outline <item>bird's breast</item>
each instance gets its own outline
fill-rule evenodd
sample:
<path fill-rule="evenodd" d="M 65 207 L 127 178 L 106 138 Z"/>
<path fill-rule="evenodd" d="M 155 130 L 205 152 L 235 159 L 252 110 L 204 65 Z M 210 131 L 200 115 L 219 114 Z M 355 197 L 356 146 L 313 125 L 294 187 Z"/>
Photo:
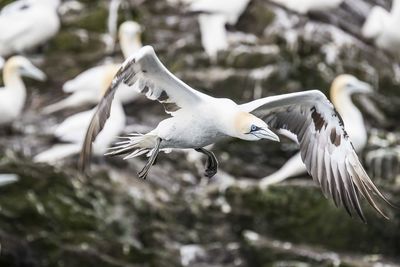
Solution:
<path fill-rule="evenodd" d="M 218 130 L 214 123 L 211 119 L 201 117 L 195 113 L 189 114 L 185 114 L 182 116 L 173 117 L 165 120 L 160 123 L 156 130 L 158 135 L 163 139 L 165 148 L 196 148 L 203 147 L 216 142 L 226 136 Z"/>

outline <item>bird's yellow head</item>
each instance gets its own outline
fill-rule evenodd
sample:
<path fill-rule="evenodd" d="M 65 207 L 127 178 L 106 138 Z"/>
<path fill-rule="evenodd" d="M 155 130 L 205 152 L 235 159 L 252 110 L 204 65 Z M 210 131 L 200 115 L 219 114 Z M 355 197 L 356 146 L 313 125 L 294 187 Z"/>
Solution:
<path fill-rule="evenodd" d="M 133 21 L 125 21 L 120 25 L 118 33 L 118 37 L 125 57 L 129 57 L 132 53 L 139 49 L 142 45 L 141 39 L 142 27 L 137 23 Z"/>
<path fill-rule="evenodd" d="M 342 95 L 350 95 L 358 93 L 372 93 L 373 91 L 371 85 L 362 81 L 359 80 L 355 77 L 351 75 L 346 74 L 342 74 L 342 75 L 337 76 L 333 82 L 331 87 L 330 92 L 331 99 L 334 104 L 335 105 L 340 102 L 339 100 Z"/>
<path fill-rule="evenodd" d="M 46 79 L 46 75 L 39 69 L 32 64 L 29 60 L 22 56 L 14 56 L 7 60 L 7 61 L 4 66 L 4 77 L 5 81 L 12 78 L 15 74 L 17 74 L 32 78 L 36 80 L 44 81 Z"/>
<path fill-rule="evenodd" d="M 252 141 L 256 141 L 262 139 L 267 139 L 275 141 L 279 141 L 279 137 L 269 129 L 268 125 L 263 121 L 255 116 L 247 112 L 239 112 L 235 117 L 234 124 L 236 135 L 236 137 L 245 140 Z"/>

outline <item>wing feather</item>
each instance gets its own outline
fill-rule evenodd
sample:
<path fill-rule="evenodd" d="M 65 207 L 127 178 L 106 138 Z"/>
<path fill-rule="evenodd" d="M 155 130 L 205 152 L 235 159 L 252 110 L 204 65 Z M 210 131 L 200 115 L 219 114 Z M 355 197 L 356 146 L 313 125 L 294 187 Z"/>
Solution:
<path fill-rule="evenodd" d="M 177 78 L 165 68 L 156 55 L 151 46 L 145 46 L 125 61 L 119 69 L 112 82 L 99 103 L 96 111 L 88 127 L 82 149 L 79 164 L 82 171 L 90 158 L 92 143 L 102 129 L 110 114 L 111 105 L 116 91 L 121 83 L 131 87 L 135 88 L 151 100 L 156 100 L 164 105 L 166 112 L 174 116 L 174 114 L 199 103 L 207 96 L 193 89 Z"/>
<path fill-rule="evenodd" d="M 393 206 L 377 188 L 363 168 L 345 130 L 342 120 L 332 105 L 320 91 L 313 90 L 297 93 L 263 98 L 241 105 L 243 110 L 254 114 L 265 120 L 269 126 L 281 132 L 286 129 L 296 135 L 299 144 L 302 159 L 308 171 L 320 188 L 325 196 L 331 198 L 337 207 L 342 205 L 350 215 L 356 214 L 365 222 L 365 218 L 360 205 L 359 197 L 360 193 L 378 213 L 387 218 L 375 201 L 379 199 Z"/>

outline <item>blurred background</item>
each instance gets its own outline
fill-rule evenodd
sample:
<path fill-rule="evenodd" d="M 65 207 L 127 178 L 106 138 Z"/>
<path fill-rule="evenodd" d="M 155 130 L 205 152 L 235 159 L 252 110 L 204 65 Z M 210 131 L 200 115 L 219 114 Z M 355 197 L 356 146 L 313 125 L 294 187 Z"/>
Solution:
<path fill-rule="evenodd" d="M 211 179 L 204 177 L 205 158 L 200 154 L 183 150 L 161 155 L 146 180 L 138 180 L 137 173 L 146 162 L 144 157 L 127 160 L 101 156 L 120 134 L 135 132 L 146 132 L 154 128 L 166 115 L 161 105 L 129 91 L 123 102 L 123 110 L 115 115 L 120 123 L 114 127 L 115 132 L 95 148 L 89 176 L 77 171 L 78 152 L 94 108 L 124 59 L 145 45 L 151 45 L 167 68 L 192 87 L 216 97 L 228 97 L 239 103 L 266 96 L 315 89 L 323 91 L 341 114 L 361 160 L 372 179 L 394 204 L 400 205 L 400 0 L 338 0 L 327 2 L 319 0 L 112 0 L 0 0 L 0 64 L 3 73 L 0 87 L 0 266 L 197 266 L 400 266 L 400 209 L 386 209 L 391 220 L 385 220 L 364 204 L 367 224 L 349 216 L 343 207 L 336 208 L 333 201 L 327 199 L 306 173 L 292 175 L 275 173 L 298 151 L 298 146 L 283 137 L 280 143 L 265 141 L 254 143 L 231 139 L 214 145 L 211 149 L 219 160 L 219 172 Z M 348 74 L 371 85 L 373 92 L 358 94 L 332 82 L 341 74 Z"/>

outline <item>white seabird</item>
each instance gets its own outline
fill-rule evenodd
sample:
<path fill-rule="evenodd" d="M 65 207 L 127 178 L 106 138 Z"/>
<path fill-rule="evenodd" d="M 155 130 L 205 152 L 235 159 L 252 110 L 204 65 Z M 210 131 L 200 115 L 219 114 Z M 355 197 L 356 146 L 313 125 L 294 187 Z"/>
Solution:
<path fill-rule="evenodd" d="M 19 180 L 19 176 L 15 174 L 0 174 L 0 187 L 3 186 L 11 184 L 17 182 Z"/>
<path fill-rule="evenodd" d="M 376 46 L 397 56 L 400 57 L 400 32 L 398 28 L 400 24 L 400 0 L 393 0 L 392 7 L 390 13 L 383 8 L 379 6 L 374 6 L 368 16 L 363 26 L 362 31 L 362 35 L 366 38 L 373 39 Z"/>
<path fill-rule="evenodd" d="M 311 11 L 322 11 L 336 8 L 344 1 L 342 0 L 330 0 L 326 1 L 316 0 L 270 0 L 278 4 L 283 6 L 288 9 L 296 12 L 301 14 L 305 14 Z"/>
<path fill-rule="evenodd" d="M 93 109 L 75 114 L 69 117 L 56 127 L 54 131 L 54 136 L 63 143 L 54 144 L 51 148 L 40 153 L 34 157 L 34 162 L 45 162 L 51 164 L 55 164 L 69 156 L 78 154 L 81 149 L 86 130 L 96 110 Z M 108 147 L 113 143 L 115 139 L 124 129 L 126 122 L 126 117 L 120 100 L 115 98 L 111 111 L 110 120 L 107 122 L 94 143 L 94 155 L 103 156 L 107 151 Z"/>
<path fill-rule="evenodd" d="M 389 203 L 370 179 L 362 166 L 343 126 L 343 122 L 333 106 L 321 92 L 316 90 L 262 98 L 240 105 L 227 98 L 215 98 L 195 90 L 177 78 L 164 67 L 151 46 L 146 46 L 124 62 L 104 96 L 100 102 L 88 128 L 80 156 L 80 165 L 83 170 L 90 157 L 92 142 L 103 128 L 109 116 L 114 96 L 120 84 L 131 86 L 137 85 L 138 89 L 150 99 L 158 101 L 164 105 L 166 112 L 173 116 L 160 122 L 155 129 L 145 134 L 133 134 L 126 137 L 126 141 L 119 142 L 110 150 L 109 155 L 127 154 L 126 159 L 146 154 L 150 157 L 143 169 L 139 173 L 139 178 L 146 178 L 148 171 L 153 164 L 160 150 L 173 148 L 180 149 L 193 149 L 208 156 L 206 174 L 210 178 L 217 172 L 217 160 L 213 153 L 203 148 L 228 136 L 250 141 L 265 139 L 279 141 L 279 137 L 269 128 L 289 131 L 296 135 L 300 146 L 302 158 L 315 181 L 320 185 L 324 194 L 331 197 L 337 205 L 343 205 L 350 215 L 357 214 L 361 219 L 365 219 L 359 203 L 359 196 L 363 195 L 377 212 L 386 217 L 375 202 L 377 198 Z"/>
<path fill-rule="evenodd" d="M 0 56 L 7 56 L 16 53 L 20 53 L 38 46 L 44 43 L 55 35 L 58 31 L 60 27 L 60 21 L 57 12 L 57 8 L 60 2 L 59 0 L 33 0 L 29 1 L 21 1 L 14 3 L 5 10 L 0 13 Z"/>
<path fill-rule="evenodd" d="M 362 151 L 367 142 L 367 130 L 361 113 L 352 101 L 351 97 L 353 94 L 364 93 L 371 93 L 372 89 L 370 85 L 357 79 L 351 75 L 340 75 L 332 83 L 330 91 L 332 103 L 342 118 L 347 132 L 356 152 Z M 290 158 L 279 170 L 260 180 L 260 187 L 264 188 L 272 184 L 278 183 L 288 178 L 296 176 L 307 174 L 307 169 L 302 160 L 301 153 L 299 152 Z M 294 141 L 297 141 L 296 137 Z"/>
<path fill-rule="evenodd" d="M 42 81 L 46 79 L 46 75 L 32 64 L 29 60 L 21 56 L 15 56 L 8 59 L 3 68 L 3 73 L 4 87 L 0 88 L 0 125 L 11 123 L 20 116 L 24 107 L 27 93 L 26 88 L 22 80 L 21 75 Z"/>
<path fill-rule="evenodd" d="M 100 99 L 102 94 L 108 87 L 111 83 L 112 79 L 120 67 L 120 64 L 105 64 L 91 68 L 81 73 L 73 79 L 66 82 L 63 86 L 63 91 L 66 93 L 70 93 L 72 94 L 60 101 L 43 108 L 43 112 L 47 114 L 62 110 L 67 108 L 78 107 L 87 104 L 97 104 Z M 122 23 L 119 29 L 119 37 L 121 49 L 125 58 L 126 58 L 142 47 L 141 38 L 141 26 L 137 23 L 133 21 L 127 21 Z M 128 103 L 134 100 L 138 94 L 134 91 L 127 88 L 122 88 L 119 92 L 121 101 L 124 103 Z"/>
<path fill-rule="evenodd" d="M 191 3 L 189 10 L 193 12 L 200 12 L 198 19 L 200 29 L 202 46 L 212 60 L 216 60 L 218 51 L 225 50 L 228 48 L 228 42 L 226 28 L 225 29 L 226 24 L 235 25 L 241 15 L 245 10 L 250 1 L 251 0 L 220 0 L 216 1 L 212 0 L 196 0 Z"/>

